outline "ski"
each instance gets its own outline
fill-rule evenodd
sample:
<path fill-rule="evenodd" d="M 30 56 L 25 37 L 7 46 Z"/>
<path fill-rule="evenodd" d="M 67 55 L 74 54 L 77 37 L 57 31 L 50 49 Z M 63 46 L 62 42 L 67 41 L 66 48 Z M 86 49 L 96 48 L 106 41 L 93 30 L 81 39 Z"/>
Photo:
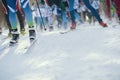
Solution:
<path fill-rule="evenodd" d="M 60 34 L 64 34 L 69 32 L 73 30 L 67 30 L 65 31 L 61 31 Z"/>
<path fill-rule="evenodd" d="M 27 40 L 23 41 L 19 44 L 17 49 L 15 51 L 16 54 L 25 54 L 29 52 L 29 49 L 30 51 L 33 45 L 34 45 L 37 40 L 37 39 L 31 41 L 30 39 L 29 41 Z"/>
<path fill-rule="evenodd" d="M 80 30 L 78 29 L 69 29 L 71 30 L 61 31 L 60 34 L 65 34 L 72 31 L 76 30 Z"/>
<path fill-rule="evenodd" d="M 37 39 L 30 41 L 30 43 L 25 49 L 24 47 L 24 52 L 22 53 L 26 54 L 30 52 L 28 51 L 30 51 L 37 40 Z"/>
<path fill-rule="evenodd" d="M 0 36 L 0 47 L 9 37 L 7 35 L 3 34 L 1 35 Z"/>
<path fill-rule="evenodd" d="M 0 40 L 0 46 L 9 38 L 7 37 L 3 38 Z"/>
<path fill-rule="evenodd" d="M 0 52 L 4 51 L 5 49 L 9 48 L 9 40 L 7 38 L 0 46 Z"/>
<path fill-rule="evenodd" d="M 9 43 L 9 41 L 7 41 L 1 46 L 0 47 L 0 53 L 5 51 L 9 49 L 15 48 L 15 52 L 14 50 L 15 54 L 24 54 L 29 52 L 29 51 L 37 40 L 37 39 L 30 41 L 32 40 L 25 39 L 27 40 L 23 40 L 19 42 L 14 44 L 15 45 L 10 46 Z"/>
<path fill-rule="evenodd" d="M 23 39 L 26 39 L 27 36 L 21 36 L 21 38 L 23 38 L 18 41 L 18 42 L 12 45 L 10 45 L 10 39 L 11 38 L 7 37 L 0 42 L 0 52 L 2 52 L 6 50 L 7 49 L 11 49 L 9 48 L 15 47 L 19 45 L 20 45 L 21 41 Z M 20 42 L 19 43 L 19 41 L 20 41 Z"/>

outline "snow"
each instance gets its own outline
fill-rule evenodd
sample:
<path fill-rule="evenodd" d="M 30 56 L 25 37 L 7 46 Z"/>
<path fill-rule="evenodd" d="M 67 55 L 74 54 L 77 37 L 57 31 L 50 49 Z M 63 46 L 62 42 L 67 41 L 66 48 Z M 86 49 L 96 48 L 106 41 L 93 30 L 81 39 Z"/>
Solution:
<path fill-rule="evenodd" d="M 6 49 L 6 50 L 0 52 L 0 80 L 119 80 L 120 78 L 120 50 L 120 25 L 117 25 L 114 29 L 111 25 L 107 28 L 103 28 L 97 24 L 94 26 L 95 25 L 82 24 L 84 25 L 79 25 L 76 30 L 69 32 L 65 34 L 61 34 L 60 35 L 58 31 L 50 32 L 38 32 L 37 35 L 38 40 L 37 41 L 33 46 L 28 53 L 24 54 L 19 53 L 20 49 L 17 53 L 16 51 L 21 47 L 18 46 Z M 27 42 L 28 36 L 26 37 L 21 37 L 21 42 L 24 41 L 25 39 L 25 43 L 23 42 L 23 47 Z"/>

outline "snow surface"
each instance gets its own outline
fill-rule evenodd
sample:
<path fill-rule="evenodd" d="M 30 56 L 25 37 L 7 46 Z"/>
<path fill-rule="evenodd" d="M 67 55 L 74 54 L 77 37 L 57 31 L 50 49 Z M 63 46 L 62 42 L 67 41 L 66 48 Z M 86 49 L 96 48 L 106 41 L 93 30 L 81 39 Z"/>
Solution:
<path fill-rule="evenodd" d="M 96 26 L 85 24 L 84 24 L 82 25 L 77 26 L 78 29 L 67 33 L 65 34 L 61 34 L 60 35 L 58 31 L 48 32 L 38 32 L 37 35 L 38 40 L 30 50 L 28 53 L 24 54 L 18 53 L 22 50 L 18 46 L 6 49 L 6 50 L 0 52 L 0 80 L 120 80 L 120 25 L 116 26 L 115 28 L 110 26 L 107 28 L 103 28 L 97 24 Z M 28 40 L 28 36 L 26 37 L 21 37 L 21 42 L 23 42 L 21 47 L 27 44 Z"/>

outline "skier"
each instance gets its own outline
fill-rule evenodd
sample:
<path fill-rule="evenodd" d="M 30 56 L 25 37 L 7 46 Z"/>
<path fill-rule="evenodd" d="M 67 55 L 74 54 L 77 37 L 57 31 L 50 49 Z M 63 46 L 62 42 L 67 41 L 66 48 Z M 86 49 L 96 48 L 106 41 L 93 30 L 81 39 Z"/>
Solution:
<path fill-rule="evenodd" d="M 41 31 L 43 31 L 43 27 L 44 25 L 46 29 L 46 22 L 47 12 L 46 8 L 45 3 L 40 3 L 39 6 L 41 13 L 41 15 L 40 15 L 38 7 L 36 11 L 37 19 L 37 24 L 40 28 Z M 42 20 L 43 18 L 43 22 Z"/>
<path fill-rule="evenodd" d="M 54 4 L 60 9 L 61 9 L 62 15 L 62 21 L 63 19 L 62 23 L 65 29 L 67 29 L 66 25 L 67 27 L 67 24 L 66 11 L 65 7 L 66 1 L 64 0 L 45 0 L 46 4 L 47 2 L 48 8 L 48 9 L 51 8 L 51 10 Z M 50 16 L 48 16 L 48 20 L 49 22 L 49 18 L 51 21 Z M 51 11 L 50 9 L 49 12 Z"/>
<path fill-rule="evenodd" d="M 21 34 L 23 34 L 24 36 L 25 32 L 25 16 L 24 12 L 20 6 L 19 7 L 19 8 L 17 12 L 16 11 L 17 16 L 20 26 L 20 30 Z"/>
<path fill-rule="evenodd" d="M 19 36 L 19 35 L 17 27 L 17 22 L 16 13 L 18 9 L 19 4 L 19 0 L 11 0 L 13 1 L 9 0 L 6 0 L 9 10 L 9 19 L 11 24 L 12 32 L 11 31 L 12 35 L 12 38 L 10 42 L 10 45 L 12 45 L 18 42 Z M 24 11 L 27 23 L 28 23 L 29 29 L 29 36 L 30 40 L 34 40 L 36 36 L 36 34 L 34 28 L 32 16 L 31 10 L 29 5 L 29 1 L 27 0 L 20 0 L 20 5 Z"/>
<path fill-rule="evenodd" d="M 49 31 L 53 31 L 54 27 L 53 29 L 53 11 L 51 7 L 47 6 L 46 5 L 47 13 L 47 17 L 48 23 Z"/>
<path fill-rule="evenodd" d="M 1 0 L 2 8 L 3 13 L 4 13 L 7 24 L 7 25 L 9 29 L 8 37 L 11 36 L 11 26 L 8 15 L 9 15 L 8 9 L 7 5 L 6 0 Z"/>
<path fill-rule="evenodd" d="M 9 19 L 9 11 L 7 10 L 9 10 L 7 5 L 6 0 L 2 0 L 3 11 L 5 15 L 5 17 L 9 30 L 8 37 L 12 36 L 11 35 L 11 25 Z M 23 20 L 24 14 L 22 13 L 22 9 L 20 9 L 20 6 L 19 8 L 16 13 L 17 13 L 18 20 L 20 24 L 20 31 L 23 35 L 25 33 L 24 22 L 24 18 Z"/>
<path fill-rule="evenodd" d="M 88 10 L 84 3 L 82 2 L 80 2 L 80 6 L 81 14 L 79 15 L 83 16 L 83 21 L 87 21 L 86 16 L 88 16 Z"/>
<path fill-rule="evenodd" d="M 65 0 L 61 0 L 60 2 L 58 1 L 56 4 L 55 2 L 56 13 L 56 17 L 58 21 L 58 27 L 62 26 L 61 27 L 62 30 L 62 27 L 64 31 L 65 30 L 67 29 L 67 14 L 68 6 L 68 2 Z M 59 4 L 57 3 L 59 2 L 60 3 Z"/>
<path fill-rule="evenodd" d="M 90 0 L 83 0 L 83 1 L 86 6 L 92 13 L 96 18 L 101 26 L 106 27 L 108 26 L 102 21 L 102 20 L 97 12 L 91 5 L 89 1 Z M 71 29 L 75 29 L 76 27 L 76 25 L 74 19 L 75 18 L 74 15 L 74 1 L 76 0 L 68 0 L 69 4 L 69 8 L 71 16 L 72 21 L 73 19 Z"/>
<path fill-rule="evenodd" d="M 97 12 L 99 15 L 99 11 L 100 1 L 98 0 L 92 0 L 91 3 L 91 5 Z M 90 13 L 88 14 L 89 16 L 90 21 L 89 19 L 90 23 L 93 21 L 94 24 L 96 20 L 95 16 L 93 16 L 91 12 L 90 10 Z M 90 14 L 92 15 L 90 15 L 89 15 Z"/>
<path fill-rule="evenodd" d="M 55 6 L 54 10 L 55 12 L 56 17 L 58 24 L 58 29 L 61 29 L 66 30 L 67 28 L 67 12 L 65 8 L 69 7 L 68 6 L 66 2 L 66 0 L 60 2 L 64 5 L 64 9 L 62 9 L 56 5 Z"/>
<path fill-rule="evenodd" d="M 58 8 L 55 4 L 54 11 L 55 12 L 53 12 L 56 17 L 57 22 L 57 26 L 59 30 L 60 29 L 62 25 L 62 20 L 63 22 L 62 17 L 62 12 L 60 8 Z"/>
<path fill-rule="evenodd" d="M 111 2 L 113 2 L 116 10 L 117 16 L 118 14 L 119 22 L 120 20 L 120 0 L 106 0 L 107 8 L 108 6 L 107 10 L 110 16 L 110 13 L 111 15 L 110 10 Z"/>
<path fill-rule="evenodd" d="M 76 19 L 77 17 L 80 22 L 81 24 L 83 22 L 80 17 L 78 13 L 77 14 L 77 9 L 79 5 L 79 1 L 77 0 L 68 0 L 69 8 L 71 18 L 72 22 L 72 24 L 70 28 L 73 29 L 77 28 L 76 27 L 75 17 Z"/>

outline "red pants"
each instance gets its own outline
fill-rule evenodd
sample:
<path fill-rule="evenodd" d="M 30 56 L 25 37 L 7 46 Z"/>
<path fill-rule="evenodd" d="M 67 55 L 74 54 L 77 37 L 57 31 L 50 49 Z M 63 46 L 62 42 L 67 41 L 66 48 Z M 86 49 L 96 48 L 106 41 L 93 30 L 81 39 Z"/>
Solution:
<path fill-rule="evenodd" d="M 120 0 L 113 0 L 115 5 L 117 15 L 120 16 Z"/>
<path fill-rule="evenodd" d="M 110 0 L 106 0 L 107 9 L 106 12 L 108 16 L 109 19 L 111 15 L 110 10 L 111 1 Z"/>
<path fill-rule="evenodd" d="M 113 0 L 113 2 L 114 2 L 117 15 L 120 16 L 120 0 Z M 107 10 L 107 14 L 109 18 L 111 14 L 110 15 L 110 10 L 111 0 L 106 0 Z"/>

